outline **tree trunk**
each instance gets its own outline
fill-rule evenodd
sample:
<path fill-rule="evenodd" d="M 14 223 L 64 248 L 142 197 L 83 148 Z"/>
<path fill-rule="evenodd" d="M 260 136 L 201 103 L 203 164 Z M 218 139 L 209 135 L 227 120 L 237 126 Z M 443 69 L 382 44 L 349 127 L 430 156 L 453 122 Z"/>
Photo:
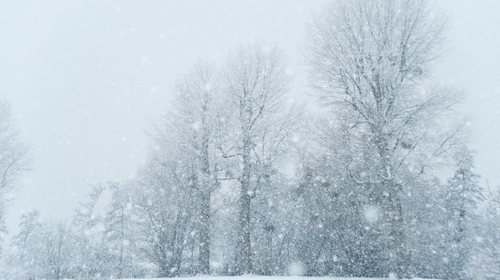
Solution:
<path fill-rule="evenodd" d="M 393 157 L 389 144 L 388 137 L 384 132 L 383 123 L 384 118 L 382 112 L 379 111 L 379 117 L 378 126 L 373 126 L 371 131 L 375 133 L 377 140 L 377 147 L 381 162 L 379 174 L 384 174 L 382 178 L 385 189 L 389 192 L 390 206 L 392 208 L 391 225 L 391 232 L 395 253 L 396 260 L 395 260 L 398 279 L 409 278 L 408 271 L 408 266 L 404 249 L 404 226 L 402 204 L 400 197 L 402 191 L 401 186 L 394 181 L 394 172 L 391 160 Z M 378 104 L 379 110 L 381 110 L 382 106 Z M 377 98 L 377 104 L 381 103 Z"/>
<path fill-rule="evenodd" d="M 241 181 L 241 191 L 240 198 L 241 202 L 240 217 L 240 239 L 240 252 L 239 265 L 238 269 L 240 274 L 250 274 L 252 271 L 251 246 L 250 231 L 250 206 L 251 202 L 250 183 L 251 172 L 250 151 L 250 138 L 247 134 L 244 141 L 243 156 L 243 167 Z"/>
<path fill-rule="evenodd" d="M 201 196 L 201 220 L 199 242 L 199 269 L 198 273 L 205 275 L 210 275 L 210 215 L 210 194 L 206 194 Z"/>
<path fill-rule="evenodd" d="M 392 205 L 393 217 L 392 225 L 393 229 L 393 236 L 396 255 L 397 274 L 399 279 L 409 278 L 408 271 L 408 265 L 406 259 L 406 255 L 404 251 L 404 227 L 403 218 L 402 205 L 399 194 L 400 194 L 400 186 L 392 181 L 388 182 L 392 188 L 391 201 Z"/>
<path fill-rule="evenodd" d="M 250 205 L 251 199 L 247 192 L 243 187 L 241 196 L 242 204 L 240 215 L 241 225 L 240 265 L 240 274 L 248 274 L 252 273 L 251 243 L 250 234 Z"/>
<path fill-rule="evenodd" d="M 198 273 L 205 275 L 210 275 L 210 241 L 211 207 L 211 193 L 210 174 L 209 151 L 209 133 L 207 123 L 208 105 L 209 99 L 205 98 L 202 110 L 203 111 L 202 120 L 203 133 L 201 146 L 202 182 L 200 191 L 201 199 L 201 208 L 200 210 L 201 220 L 199 242 L 199 269 Z"/>

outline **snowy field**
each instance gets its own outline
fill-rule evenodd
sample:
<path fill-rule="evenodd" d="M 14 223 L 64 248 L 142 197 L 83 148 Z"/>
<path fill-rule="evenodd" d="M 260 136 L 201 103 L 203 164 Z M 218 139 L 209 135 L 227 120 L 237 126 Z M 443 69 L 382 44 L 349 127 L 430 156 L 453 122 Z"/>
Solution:
<path fill-rule="evenodd" d="M 316 277 L 294 276 L 255 276 L 249 275 L 251 276 L 232 276 L 234 277 L 229 276 L 221 277 L 203 276 L 180 278 L 174 278 L 177 280 L 203 280 L 207 279 L 212 280 L 371 280 L 394 279 L 398 278 L 369 278 L 347 277 Z M 148 280 L 172 279 L 170 278 L 148 278 Z M 421 278 L 411 278 L 414 280 L 420 280 L 418 279 L 424 280 Z M 128 280 L 138 280 L 136 279 L 125 279 Z M 425 279 L 428 280 L 433 280 L 431 279 Z"/>

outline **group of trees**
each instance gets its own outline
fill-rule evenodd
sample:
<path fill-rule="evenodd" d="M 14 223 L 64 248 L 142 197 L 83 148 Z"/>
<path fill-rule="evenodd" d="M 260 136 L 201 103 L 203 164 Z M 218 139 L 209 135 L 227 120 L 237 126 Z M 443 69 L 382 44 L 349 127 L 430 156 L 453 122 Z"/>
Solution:
<path fill-rule="evenodd" d="M 474 274 L 495 275 L 497 223 L 488 224 L 490 236 L 481 234 L 484 226 L 476 216 L 477 205 L 483 198 L 473 166 L 473 153 L 467 149 L 465 125 L 453 110 L 460 98 L 456 91 L 432 84 L 431 65 L 440 54 L 446 23 L 444 16 L 434 12 L 425 0 L 351 0 L 334 2 L 310 24 L 307 54 L 311 83 L 324 109 L 321 115 L 304 116 L 302 108 L 285 97 L 292 83 L 283 52 L 277 48 L 256 44 L 230 53 L 220 67 L 200 60 L 176 85 L 172 109 L 156 122 L 151 133 L 152 145 L 148 161 L 139 169 L 137 178 L 121 184 L 97 185 L 76 211 L 71 224 L 41 222 L 37 211 L 23 215 L 20 233 L 14 237 L 8 263 L 12 279 L 71 278 L 82 279 L 142 277 L 150 275 L 165 277 L 202 274 L 231 275 L 253 274 L 268 275 L 291 274 L 383 277 L 393 274 L 399 278 L 420 277 L 450 279 L 475 278 Z M 489 215 L 498 220 L 497 206 L 488 208 Z"/>
<path fill-rule="evenodd" d="M 94 279 L 114 277 L 119 278 L 136 278 L 145 276 L 148 267 L 140 264 L 141 259 L 134 254 L 138 252 L 136 242 L 137 231 L 133 226 L 131 219 L 130 194 L 124 187 L 109 183 L 110 184 L 94 186 L 85 203 L 81 203 L 75 212 L 70 223 L 62 222 L 44 222 L 40 220 L 40 212 L 35 210 L 22 215 L 20 226 L 20 232 L 12 239 L 10 251 L 7 255 L 7 259 L 5 275 L 6 279 Z M 107 198 L 103 197 L 105 193 L 109 194 Z M 101 206 L 107 203 L 106 207 Z"/>
<path fill-rule="evenodd" d="M 223 225 L 228 234 L 220 243 L 225 247 L 232 247 L 223 261 L 228 274 L 253 273 L 255 252 L 251 245 L 257 240 L 252 240 L 256 212 L 262 210 L 255 207 L 256 203 L 272 194 L 279 184 L 284 184 L 277 175 L 280 163 L 287 151 L 287 140 L 294 131 L 301 110 L 285 102 L 284 95 L 289 88 L 290 78 L 286 71 L 286 64 L 282 52 L 275 48 L 268 49 L 257 45 L 246 48 L 242 48 L 228 56 L 226 64 L 220 68 L 201 61 L 176 85 L 177 98 L 174 104 L 175 108 L 158 123 L 154 134 L 156 149 L 152 155 L 146 178 L 155 178 L 155 183 L 169 195 L 179 196 L 171 204 L 179 204 L 175 211 L 183 220 L 181 227 L 191 226 L 190 230 L 178 228 L 185 234 L 193 234 L 198 244 L 198 273 L 209 274 L 211 254 L 214 242 L 213 221 L 219 218 L 235 221 Z M 164 276 L 178 275 L 185 242 L 181 242 L 176 261 L 163 268 Z M 263 213 L 262 219 L 267 219 L 267 214 Z"/>

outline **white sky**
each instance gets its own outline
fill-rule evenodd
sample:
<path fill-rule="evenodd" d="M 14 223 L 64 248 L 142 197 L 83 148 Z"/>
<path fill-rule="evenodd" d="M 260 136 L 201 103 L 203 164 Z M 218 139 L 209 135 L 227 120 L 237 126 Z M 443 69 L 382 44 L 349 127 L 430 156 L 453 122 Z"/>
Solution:
<path fill-rule="evenodd" d="M 18 218 L 23 211 L 40 210 L 45 218 L 69 218 L 78 203 L 89 190 L 88 183 L 124 179 L 132 176 L 146 156 L 148 139 L 146 133 L 150 121 L 168 109 L 168 101 L 172 93 L 171 84 L 193 65 L 198 58 L 220 61 L 228 52 L 240 45 L 260 40 L 284 48 L 297 75 L 292 95 L 306 100 L 308 91 L 300 51 L 305 42 L 305 25 L 312 13 L 320 11 L 329 0 L 233 0 L 105 1 L 27 0 L 23 1 L 3 1 L 0 5 L 0 97 L 10 99 L 17 127 L 25 140 L 33 145 L 34 170 L 10 207 L 7 222 L 11 234 L 17 230 Z M 500 18 L 498 14 L 500 2 L 495 0 L 458 1 L 454 0 L 437 0 L 438 4 L 450 13 L 451 28 L 447 54 L 436 67 L 436 79 L 469 93 L 462 110 L 474 118 L 471 124 L 473 135 L 471 146 L 477 150 L 476 165 L 484 186 L 487 178 L 492 186 L 500 185 Z"/>

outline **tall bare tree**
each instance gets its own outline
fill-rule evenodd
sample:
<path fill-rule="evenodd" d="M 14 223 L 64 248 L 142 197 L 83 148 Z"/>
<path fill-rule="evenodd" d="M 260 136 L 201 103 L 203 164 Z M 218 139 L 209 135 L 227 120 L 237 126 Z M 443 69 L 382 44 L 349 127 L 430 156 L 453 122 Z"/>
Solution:
<path fill-rule="evenodd" d="M 177 130 L 182 131 L 180 136 L 188 143 L 189 149 L 192 153 L 196 166 L 196 182 L 193 186 L 198 195 L 199 209 L 199 255 L 198 272 L 206 275 L 210 275 L 210 245 L 211 209 L 211 200 L 212 192 L 218 187 L 216 171 L 217 159 L 215 155 L 216 137 L 214 135 L 218 121 L 217 114 L 217 103 L 220 102 L 220 85 L 219 76 L 216 68 L 208 63 L 199 61 L 192 69 L 177 85 L 178 98 L 176 103 L 178 122 L 175 126 Z"/>
<path fill-rule="evenodd" d="M 240 49 L 230 55 L 224 69 L 224 80 L 229 101 L 234 113 L 235 127 L 232 136 L 234 140 L 233 155 L 239 159 L 240 170 L 235 170 L 235 176 L 240 185 L 239 204 L 239 252 L 236 259 L 236 273 L 241 274 L 252 273 L 251 224 L 251 201 L 256 196 L 258 189 L 271 169 L 273 162 L 280 156 L 276 152 L 283 146 L 291 131 L 293 124 L 293 114 L 283 114 L 283 112 L 294 112 L 285 110 L 284 95 L 288 90 L 291 79 L 286 70 L 286 63 L 283 53 L 275 48 L 266 48 L 260 45 L 254 45 L 249 47 Z M 277 124 L 283 124 L 275 130 L 269 129 Z M 225 156 L 231 156 L 229 151 Z"/>
<path fill-rule="evenodd" d="M 176 97 L 173 103 L 174 108 L 161 125 L 163 126 L 162 130 L 169 133 L 158 133 L 164 137 L 174 137 L 184 145 L 183 161 L 191 164 L 193 177 L 191 187 L 197 198 L 195 203 L 199 212 L 197 221 L 198 227 L 197 234 L 199 238 L 198 273 L 210 275 L 210 255 L 211 199 L 212 194 L 217 188 L 217 165 L 221 158 L 217 154 L 216 146 L 220 146 L 216 133 L 221 118 L 218 115 L 218 105 L 221 101 L 220 96 L 220 83 L 219 74 L 215 66 L 200 60 L 183 78 L 178 81 L 175 88 L 176 92 Z"/>
<path fill-rule="evenodd" d="M 350 169 L 349 174 L 359 185 L 372 184 L 381 189 L 389 209 L 388 217 L 392 225 L 391 235 L 394 245 L 395 265 L 399 279 L 409 276 L 404 241 L 405 237 L 401 197 L 407 184 L 415 177 L 421 176 L 435 166 L 435 159 L 444 157 L 452 148 L 461 144 L 460 125 L 441 133 L 441 117 L 450 112 L 450 108 L 458 100 L 451 91 L 427 86 L 432 62 L 440 55 L 446 24 L 446 17 L 433 11 L 427 0 L 348 0 L 336 1 L 324 12 L 316 17 L 310 27 L 308 59 L 312 83 L 323 103 L 336 109 L 338 117 L 354 136 L 364 135 L 366 144 L 373 150 L 374 170 L 363 170 L 364 177 Z"/>
<path fill-rule="evenodd" d="M 155 181 L 160 182 L 161 189 L 173 188 L 178 195 L 187 199 L 175 203 L 190 217 L 178 216 L 184 219 L 189 220 L 191 229 L 198 238 L 198 266 L 197 273 L 210 274 L 211 221 L 212 217 L 211 201 L 212 193 L 218 188 L 218 164 L 221 158 L 218 151 L 219 143 L 218 128 L 222 119 L 219 115 L 218 104 L 222 101 L 220 97 L 220 83 L 218 71 L 215 66 L 200 60 L 182 79 L 178 80 L 175 87 L 176 95 L 172 103 L 173 108 L 156 126 L 156 130 L 153 136 L 156 148 L 153 154 L 149 168 L 153 168 L 147 177 L 157 177 Z M 182 253 L 186 244 L 180 244 L 183 246 L 176 246 L 179 256 L 175 259 L 176 263 L 168 266 L 177 266 L 175 273 L 168 272 L 164 275 L 178 275 L 181 263 Z M 181 227 L 185 221 L 179 220 Z M 163 214 L 171 215 L 170 210 Z M 156 168 L 157 172 L 151 172 Z"/>

